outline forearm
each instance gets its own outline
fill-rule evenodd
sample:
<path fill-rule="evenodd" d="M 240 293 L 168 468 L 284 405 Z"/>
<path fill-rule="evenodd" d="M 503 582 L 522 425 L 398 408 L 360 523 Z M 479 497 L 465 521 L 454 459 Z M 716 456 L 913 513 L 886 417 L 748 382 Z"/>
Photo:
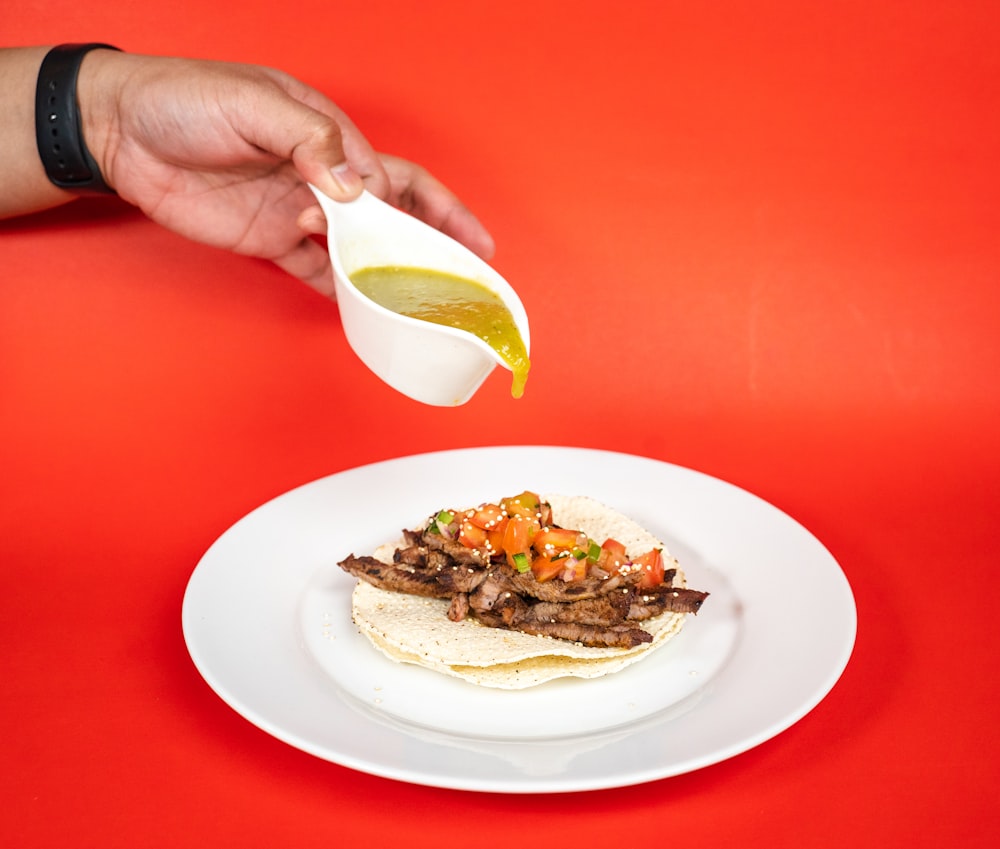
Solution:
<path fill-rule="evenodd" d="M 57 187 L 48 180 L 38 153 L 35 135 L 35 91 L 39 67 L 47 51 L 48 47 L 0 48 L 0 148 L 3 152 L 0 162 L 0 183 L 3 187 L 0 197 L 0 218 L 32 212 L 58 205 L 73 199 L 74 195 Z"/>

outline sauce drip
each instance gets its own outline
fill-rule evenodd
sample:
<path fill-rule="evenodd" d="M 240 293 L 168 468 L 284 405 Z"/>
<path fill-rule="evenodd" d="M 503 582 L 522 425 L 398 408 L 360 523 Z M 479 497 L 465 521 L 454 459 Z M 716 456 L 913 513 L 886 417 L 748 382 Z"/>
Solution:
<path fill-rule="evenodd" d="M 373 301 L 394 312 L 411 317 L 464 330 L 480 338 L 495 351 L 512 372 L 512 394 L 516 399 L 522 396 L 530 365 L 524 343 L 510 312 L 498 295 L 481 283 L 439 271 L 399 266 L 365 268 L 351 275 L 351 280 L 357 289 Z"/>

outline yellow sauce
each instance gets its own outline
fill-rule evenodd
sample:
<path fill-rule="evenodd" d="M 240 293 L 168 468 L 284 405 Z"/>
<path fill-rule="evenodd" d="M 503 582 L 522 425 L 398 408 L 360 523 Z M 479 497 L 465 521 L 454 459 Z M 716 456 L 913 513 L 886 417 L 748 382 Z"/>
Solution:
<path fill-rule="evenodd" d="M 409 267 L 387 266 L 362 269 L 350 276 L 355 287 L 370 299 L 393 312 L 438 324 L 454 327 L 473 334 L 487 343 L 510 368 L 513 374 L 512 395 L 518 399 L 523 393 L 530 365 L 525 346 L 511 313 L 497 294 L 478 282 L 441 272 Z"/>

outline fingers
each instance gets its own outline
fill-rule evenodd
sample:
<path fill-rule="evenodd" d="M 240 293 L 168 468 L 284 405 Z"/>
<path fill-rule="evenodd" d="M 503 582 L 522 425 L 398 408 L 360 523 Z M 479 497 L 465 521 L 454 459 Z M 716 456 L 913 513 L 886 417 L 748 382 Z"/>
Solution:
<path fill-rule="evenodd" d="M 310 105 L 294 95 L 304 95 L 308 88 L 279 72 L 267 71 L 261 76 L 258 69 L 251 69 L 253 85 L 244 87 L 243 96 L 252 100 L 251 104 L 240 104 L 229 116 L 230 122 L 247 141 L 283 160 L 290 160 L 301 177 L 335 200 L 348 201 L 358 196 L 364 188 L 362 177 L 348 161 L 342 129 L 333 116 Z M 320 106 L 322 98 L 312 97 Z"/>
<path fill-rule="evenodd" d="M 436 226 L 443 232 L 461 243 L 485 260 L 489 260 L 493 258 L 496 248 L 494 239 L 474 214 L 462 204 L 451 208 L 444 219 Z"/>
<path fill-rule="evenodd" d="M 389 201 L 460 242 L 484 259 L 491 259 L 495 252 L 494 240 L 485 227 L 455 195 L 425 169 L 404 159 L 382 153 L 380 157 L 390 181 Z"/>
<path fill-rule="evenodd" d="M 455 239 L 487 261 L 495 254 L 495 244 L 490 234 L 477 218 L 442 184 L 421 167 L 397 157 L 381 155 L 389 181 L 384 198 L 398 207 L 412 214 Z M 297 220 L 298 225 L 304 232 L 318 235 L 327 233 L 327 223 L 319 205 L 311 205 L 302 211 Z"/>
<path fill-rule="evenodd" d="M 333 199 L 339 201 L 348 201 L 360 195 L 364 187 L 363 179 L 346 161 L 340 129 L 336 123 L 319 112 L 303 116 L 303 123 L 297 133 L 289 138 L 291 149 L 286 152 L 276 151 L 291 161 L 302 178 Z"/>
<path fill-rule="evenodd" d="M 317 235 L 325 235 L 328 230 L 328 226 L 322 210 L 319 205 L 311 205 L 302 211 L 297 219 L 297 226 L 306 233 Z"/>
<path fill-rule="evenodd" d="M 293 276 L 298 278 L 321 294 L 331 298 L 335 298 L 335 288 L 331 263 L 327 250 L 306 236 L 287 253 L 273 260 L 277 266 Z"/>
<path fill-rule="evenodd" d="M 388 181 L 379 157 L 365 137 L 344 112 L 323 94 L 289 75 L 273 69 L 262 69 L 273 81 L 282 94 L 290 100 L 284 105 L 293 123 L 296 112 L 303 123 L 297 127 L 290 123 L 295 139 L 287 142 L 283 148 L 268 148 L 279 155 L 291 159 L 300 175 L 333 199 L 340 201 L 353 199 L 366 187 L 381 197 L 387 190 Z"/>

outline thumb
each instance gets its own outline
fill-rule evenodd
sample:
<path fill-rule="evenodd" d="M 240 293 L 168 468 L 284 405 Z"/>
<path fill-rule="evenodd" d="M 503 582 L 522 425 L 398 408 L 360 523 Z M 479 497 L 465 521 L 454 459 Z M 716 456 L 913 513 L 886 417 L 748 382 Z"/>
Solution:
<path fill-rule="evenodd" d="M 247 124 L 245 116 L 241 119 L 243 136 L 251 143 L 285 160 L 291 160 L 299 175 L 334 200 L 347 201 L 357 197 L 365 187 L 362 178 L 347 161 L 342 129 L 334 118 L 300 101 L 286 91 L 279 85 L 264 86 L 256 109 L 245 113 L 259 118 Z"/>
<path fill-rule="evenodd" d="M 294 149 L 291 156 L 292 162 L 302 178 L 316 187 L 329 197 L 337 201 L 349 201 L 360 195 L 364 187 L 363 180 L 344 158 L 338 141 L 337 148 L 340 152 L 341 159 L 329 168 L 327 163 L 334 158 L 330 148 L 313 148 L 303 143 Z"/>

